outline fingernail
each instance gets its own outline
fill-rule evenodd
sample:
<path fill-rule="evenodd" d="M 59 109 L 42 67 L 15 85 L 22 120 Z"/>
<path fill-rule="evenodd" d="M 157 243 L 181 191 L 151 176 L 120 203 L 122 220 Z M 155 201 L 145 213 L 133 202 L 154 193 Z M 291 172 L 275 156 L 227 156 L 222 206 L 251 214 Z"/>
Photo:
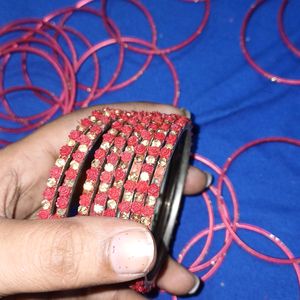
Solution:
<path fill-rule="evenodd" d="M 191 113 L 187 110 L 184 108 L 180 108 L 181 111 L 183 115 L 189 119 L 191 119 Z"/>
<path fill-rule="evenodd" d="M 205 171 L 204 172 L 206 175 L 206 183 L 205 188 L 207 188 L 211 185 L 213 181 L 213 177 L 212 174 Z"/>
<path fill-rule="evenodd" d="M 197 292 L 200 286 L 200 282 L 201 284 L 199 277 L 195 276 L 197 275 L 192 275 L 194 276 L 195 283 L 191 290 L 187 293 L 190 295 L 191 295 Z"/>
<path fill-rule="evenodd" d="M 151 235 L 148 231 L 144 230 L 130 230 L 128 231 L 122 232 L 113 237 L 110 243 L 109 252 L 112 267 L 115 272 L 119 274 L 136 275 L 137 276 L 143 275 L 149 272 L 151 267 L 154 260 L 156 248 L 153 239 Z"/>

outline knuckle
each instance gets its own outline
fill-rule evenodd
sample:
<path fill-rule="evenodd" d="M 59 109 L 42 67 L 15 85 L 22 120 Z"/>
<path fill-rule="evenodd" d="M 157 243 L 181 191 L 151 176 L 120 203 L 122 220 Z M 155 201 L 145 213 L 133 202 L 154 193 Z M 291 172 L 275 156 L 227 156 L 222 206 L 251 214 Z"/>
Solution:
<path fill-rule="evenodd" d="M 47 274 L 49 280 L 54 279 L 64 286 L 68 286 L 71 279 L 72 285 L 78 280 L 79 275 L 80 261 L 83 245 L 84 245 L 81 232 L 83 229 L 79 222 L 72 220 L 72 222 L 64 221 L 58 227 L 57 225 L 47 237 L 43 247 L 43 254 L 41 258 L 42 259 L 41 263 L 44 274 Z"/>

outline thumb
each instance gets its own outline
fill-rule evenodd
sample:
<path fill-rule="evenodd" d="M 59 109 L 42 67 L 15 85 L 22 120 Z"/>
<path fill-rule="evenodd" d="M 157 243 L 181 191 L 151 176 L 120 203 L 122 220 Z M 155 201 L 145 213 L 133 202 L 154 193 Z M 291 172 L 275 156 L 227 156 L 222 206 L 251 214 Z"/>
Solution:
<path fill-rule="evenodd" d="M 60 220 L 16 220 L 0 219 L 0 296 L 18 293 L 35 292 L 41 292 L 70 289 L 128 281 L 144 276 L 153 266 L 156 255 L 156 250 L 153 238 L 150 232 L 143 226 L 130 221 L 104 217 L 77 217 Z"/>

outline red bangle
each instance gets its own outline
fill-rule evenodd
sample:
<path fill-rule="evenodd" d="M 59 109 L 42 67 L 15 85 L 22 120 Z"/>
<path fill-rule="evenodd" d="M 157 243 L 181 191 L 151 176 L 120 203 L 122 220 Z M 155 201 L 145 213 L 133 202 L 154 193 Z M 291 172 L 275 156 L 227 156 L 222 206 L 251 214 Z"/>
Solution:
<path fill-rule="evenodd" d="M 164 114 L 157 112 L 129 112 L 116 109 L 106 108 L 92 112 L 90 117 L 82 119 L 78 127 L 69 134 L 69 140 L 60 150 L 60 155 L 50 173 L 43 196 L 42 207 L 37 216 L 41 219 L 91 215 L 114 217 L 133 220 L 146 226 L 152 231 L 158 248 L 158 255 L 156 264 L 143 280 L 138 281 L 131 287 L 140 292 L 145 292 L 150 290 L 163 262 L 166 258 L 168 249 L 178 212 L 189 159 L 191 139 L 191 123 L 189 118 L 174 114 Z"/>

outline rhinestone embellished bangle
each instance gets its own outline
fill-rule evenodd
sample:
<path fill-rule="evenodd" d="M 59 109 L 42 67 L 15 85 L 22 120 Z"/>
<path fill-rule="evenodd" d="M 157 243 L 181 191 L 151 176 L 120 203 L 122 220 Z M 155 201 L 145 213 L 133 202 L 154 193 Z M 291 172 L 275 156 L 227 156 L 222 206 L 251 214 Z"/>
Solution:
<path fill-rule="evenodd" d="M 69 134 L 69 140 L 60 150 L 60 155 L 50 173 L 43 195 L 42 208 L 37 215 L 41 219 L 69 217 L 77 215 L 84 216 L 91 215 L 95 216 L 114 217 L 131 220 L 142 224 L 151 230 L 155 238 L 158 251 L 157 261 L 153 269 L 142 280 L 136 281 L 132 288 L 140 292 L 146 292 L 150 290 L 163 263 L 166 258 L 179 207 L 189 160 L 191 137 L 191 123 L 188 117 L 175 114 L 165 114 L 157 112 L 147 112 L 125 111 L 108 108 L 92 111 L 91 117 L 82 119 L 76 129 Z"/>

